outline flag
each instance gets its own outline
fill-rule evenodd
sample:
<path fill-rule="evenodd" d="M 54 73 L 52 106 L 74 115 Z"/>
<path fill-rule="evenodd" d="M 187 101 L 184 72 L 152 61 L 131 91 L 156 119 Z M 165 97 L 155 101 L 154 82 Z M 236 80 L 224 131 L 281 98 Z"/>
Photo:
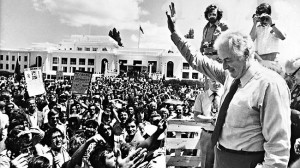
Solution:
<path fill-rule="evenodd" d="M 22 80 L 21 79 L 20 65 L 18 61 L 18 57 L 17 60 L 14 73 L 15 75 L 15 79 L 18 81 Z"/>
<path fill-rule="evenodd" d="M 140 25 L 140 31 L 144 34 L 142 27 Z"/>

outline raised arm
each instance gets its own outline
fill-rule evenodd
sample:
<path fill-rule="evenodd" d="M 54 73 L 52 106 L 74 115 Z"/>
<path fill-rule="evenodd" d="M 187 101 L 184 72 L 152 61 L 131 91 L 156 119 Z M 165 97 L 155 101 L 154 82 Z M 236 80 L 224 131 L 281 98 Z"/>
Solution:
<path fill-rule="evenodd" d="M 286 37 L 285 33 L 282 32 L 280 28 L 278 28 L 278 24 L 277 26 L 272 19 L 272 17 L 270 15 L 266 14 L 262 14 L 262 16 L 266 17 L 269 25 L 272 27 L 272 31 L 274 32 L 276 37 L 282 40 L 285 40 Z"/>
<path fill-rule="evenodd" d="M 105 141 L 102 137 L 101 135 L 97 134 L 96 135 L 87 140 L 85 143 L 78 148 L 71 158 L 71 160 L 66 163 L 64 164 L 66 164 L 66 168 L 73 168 L 77 165 L 81 165 L 82 161 L 82 159 L 87 149 L 91 143 L 96 142 L 96 143 L 100 141 L 104 141 L 105 143 Z"/>
<path fill-rule="evenodd" d="M 224 84 L 226 77 L 225 72 L 223 69 L 221 64 L 216 61 L 213 60 L 201 55 L 201 53 L 193 51 L 192 52 L 191 46 L 187 43 L 185 39 L 182 38 L 177 34 L 176 29 L 175 23 L 176 23 L 175 15 L 176 15 L 175 7 L 174 3 L 171 3 L 170 8 L 170 15 L 167 11 L 166 13 L 168 20 L 168 27 L 171 33 L 172 33 L 171 38 L 174 43 L 175 44 L 182 55 L 187 61 L 192 68 L 209 77 L 210 78 L 219 82 L 222 84 Z"/>
<path fill-rule="evenodd" d="M 254 14 L 252 18 L 253 20 L 253 24 L 252 28 L 250 32 L 251 39 L 254 41 L 255 41 L 257 35 L 256 32 L 256 26 L 258 22 L 259 18 L 258 20 L 258 15 Z"/>

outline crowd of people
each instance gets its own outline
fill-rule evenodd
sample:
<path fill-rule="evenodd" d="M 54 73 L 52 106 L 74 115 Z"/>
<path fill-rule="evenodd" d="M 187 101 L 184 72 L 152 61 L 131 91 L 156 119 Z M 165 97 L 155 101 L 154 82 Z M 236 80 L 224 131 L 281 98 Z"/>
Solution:
<path fill-rule="evenodd" d="M 133 167 L 142 164 L 154 167 L 158 165 L 165 165 L 164 136 L 163 132 L 166 128 L 166 120 L 170 118 L 187 119 L 193 119 L 192 110 L 193 104 L 196 94 L 201 89 L 182 86 L 176 89 L 170 85 L 166 85 L 161 81 L 123 80 L 119 78 L 111 77 L 99 78 L 90 84 L 89 94 L 72 94 L 70 80 L 45 82 L 46 94 L 29 97 L 26 88 L 26 83 L 24 78 L 17 82 L 13 77 L 1 79 L 0 103 L 1 117 L 1 143 L 0 168 L 14 166 L 20 168 L 35 165 L 41 165 L 36 167 L 45 167 L 49 166 L 56 167 L 114 167 L 118 165 L 122 167 Z M 128 163 L 131 159 L 135 160 Z"/>

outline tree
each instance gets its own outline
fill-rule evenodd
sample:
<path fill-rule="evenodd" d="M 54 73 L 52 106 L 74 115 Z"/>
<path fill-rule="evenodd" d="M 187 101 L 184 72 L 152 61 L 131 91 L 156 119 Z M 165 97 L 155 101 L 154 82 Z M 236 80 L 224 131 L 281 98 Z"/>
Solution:
<path fill-rule="evenodd" d="M 114 29 L 109 31 L 109 36 L 113 38 L 117 43 L 118 41 L 118 45 L 122 47 L 123 47 L 123 45 L 121 41 L 120 32 L 116 30 L 118 29 L 114 28 L 112 28 Z"/>
<path fill-rule="evenodd" d="M 190 39 L 194 39 L 194 30 L 192 29 L 190 29 L 188 33 L 189 34 L 184 35 L 185 38 Z"/>

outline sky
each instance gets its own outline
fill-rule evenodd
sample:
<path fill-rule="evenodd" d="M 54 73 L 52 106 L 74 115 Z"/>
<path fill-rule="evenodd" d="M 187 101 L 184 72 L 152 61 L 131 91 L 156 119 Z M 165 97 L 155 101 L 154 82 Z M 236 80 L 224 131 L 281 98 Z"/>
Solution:
<path fill-rule="evenodd" d="M 170 39 L 170 34 L 167 27 L 167 19 L 165 13 L 168 10 L 171 0 L 0 0 L 0 48 L 30 48 L 33 43 L 50 43 L 57 44 L 63 39 L 68 39 L 72 35 L 108 35 L 109 31 L 115 27 L 120 33 L 123 45 L 129 48 L 138 48 L 139 27 L 140 24 L 144 32 L 140 37 L 140 48 L 173 49 L 175 48 Z M 300 12 L 300 0 L 211 0 L 173 0 L 177 13 L 177 30 L 182 34 L 187 34 L 189 29 L 193 28 L 195 32 L 195 39 L 190 42 L 197 50 L 200 45 L 203 28 L 207 22 L 204 17 L 205 8 L 210 4 L 217 4 L 224 12 L 223 22 L 227 23 L 230 30 L 240 30 L 246 33 L 250 32 L 252 24 L 252 16 L 258 4 L 264 2 L 270 3 L 272 7 L 272 16 L 276 21 L 276 25 L 280 26 L 287 34 L 287 39 L 282 42 L 282 57 L 289 57 L 300 56 L 300 24 L 299 20 Z"/>

